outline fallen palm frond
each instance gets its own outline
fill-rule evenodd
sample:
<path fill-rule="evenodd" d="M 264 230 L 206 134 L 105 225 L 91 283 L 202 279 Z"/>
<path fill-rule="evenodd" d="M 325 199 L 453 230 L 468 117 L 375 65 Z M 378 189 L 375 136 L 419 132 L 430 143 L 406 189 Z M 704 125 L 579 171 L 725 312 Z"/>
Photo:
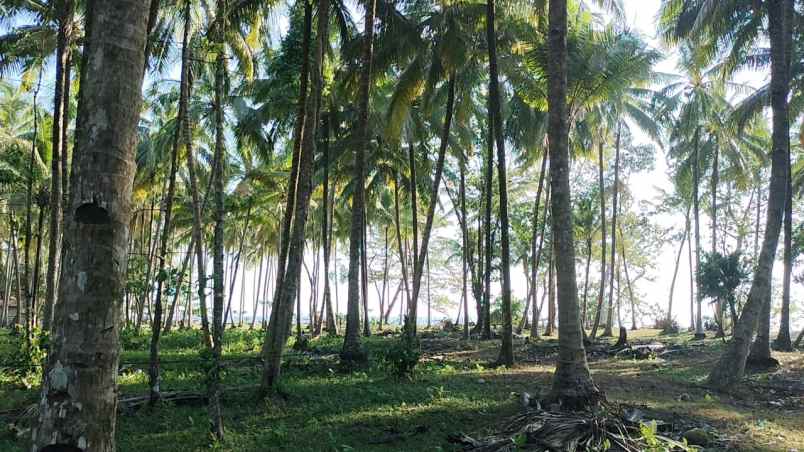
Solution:
<path fill-rule="evenodd" d="M 451 442 L 463 445 L 464 450 L 482 452 L 498 452 L 520 450 L 553 451 L 576 451 L 605 450 L 629 452 L 638 452 L 648 450 L 692 450 L 686 443 L 674 440 L 656 433 L 656 424 L 644 424 L 617 406 L 606 403 L 600 410 L 584 412 L 558 412 L 539 409 L 530 409 L 508 420 L 499 433 L 487 437 L 476 439 L 464 434 L 456 435 L 450 438 Z"/>

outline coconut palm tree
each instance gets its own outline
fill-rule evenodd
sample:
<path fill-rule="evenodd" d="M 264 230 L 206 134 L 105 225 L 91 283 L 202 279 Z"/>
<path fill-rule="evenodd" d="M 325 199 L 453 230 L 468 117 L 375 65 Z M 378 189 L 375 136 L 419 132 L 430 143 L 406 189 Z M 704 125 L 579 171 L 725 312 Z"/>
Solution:
<path fill-rule="evenodd" d="M 44 382 L 34 443 L 36 451 L 51 445 L 106 451 L 115 449 L 114 429 L 117 407 L 116 379 L 119 353 L 119 303 L 123 290 L 123 263 L 131 211 L 130 198 L 133 179 L 136 120 L 140 108 L 148 10 L 143 3 L 126 3 L 100 2 L 96 5 L 84 50 L 87 60 L 103 62 L 96 70 L 84 73 L 80 95 L 72 186 L 80 188 L 81 197 L 72 197 L 65 226 L 67 242 L 84 245 L 67 247 L 66 254 L 73 264 L 64 268 Z M 120 38 L 131 44 L 125 48 L 114 45 Z"/>

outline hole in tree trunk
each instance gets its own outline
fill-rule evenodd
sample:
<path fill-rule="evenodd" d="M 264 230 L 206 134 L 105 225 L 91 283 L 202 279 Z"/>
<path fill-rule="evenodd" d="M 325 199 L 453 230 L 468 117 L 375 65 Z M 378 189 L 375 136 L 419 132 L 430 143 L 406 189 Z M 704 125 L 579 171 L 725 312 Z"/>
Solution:
<path fill-rule="evenodd" d="M 44 448 L 39 449 L 39 452 L 84 452 L 83 450 L 75 446 L 64 444 L 53 444 L 42 447 Z"/>
<path fill-rule="evenodd" d="M 105 224 L 109 224 L 111 220 L 107 210 L 99 205 L 94 201 L 93 202 L 85 203 L 78 207 L 75 212 L 75 218 L 77 222 L 84 224 L 93 224 L 98 225 Z"/>

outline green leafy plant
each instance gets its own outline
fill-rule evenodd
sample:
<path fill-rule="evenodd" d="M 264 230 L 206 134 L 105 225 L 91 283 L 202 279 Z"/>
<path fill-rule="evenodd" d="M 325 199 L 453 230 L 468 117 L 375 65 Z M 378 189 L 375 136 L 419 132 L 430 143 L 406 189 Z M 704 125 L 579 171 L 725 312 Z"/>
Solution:
<path fill-rule="evenodd" d="M 400 338 L 393 343 L 385 352 L 383 356 L 383 361 L 386 367 L 390 370 L 392 374 L 398 378 L 412 379 L 416 368 L 422 356 L 419 339 L 403 332 Z"/>

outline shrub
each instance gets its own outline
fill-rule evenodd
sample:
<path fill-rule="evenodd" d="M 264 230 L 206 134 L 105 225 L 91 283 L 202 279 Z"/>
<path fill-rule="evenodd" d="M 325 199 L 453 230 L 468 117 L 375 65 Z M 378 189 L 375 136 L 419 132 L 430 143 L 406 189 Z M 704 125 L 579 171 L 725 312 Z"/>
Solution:
<path fill-rule="evenodd" d="M 17 331 L 13 336 L 12 348 L 14 352 L 7 356 L 0 358 L 0 367 L 7 367 L 9 370 L 8 374 L 12 375 L 15 381 L 26 388 L 30 389 L 38 385 L 41 381 L 43 364 L 46 357 L 49 337 L 47 332 L 42 331 L 37 328 L 32 333 L 30 343 L 26 338 L 24 332 Z"/>
<path fill-rule="evenodd" d="M 392 374 L 398 378 L 403 378 L 412 379 L 414 375 L 415 369 L 418 364 L 421 357 L 421 351 L 419 339 L 408 334 L 403 330 L 401 337 L 392 344 L 384 353 L 383 360 L 386 367 L 390 370 Z"/>

